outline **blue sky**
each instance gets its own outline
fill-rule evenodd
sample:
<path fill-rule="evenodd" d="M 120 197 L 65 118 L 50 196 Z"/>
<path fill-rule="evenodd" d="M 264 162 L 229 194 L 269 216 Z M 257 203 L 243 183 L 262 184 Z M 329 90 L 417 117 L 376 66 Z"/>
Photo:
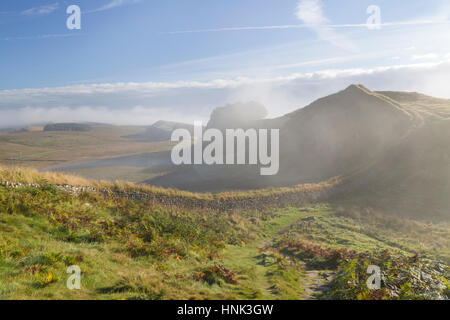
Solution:
<path fill-rule="evenodd" d="M 356 80 L 366 81 L 375 89 L 416 90 L 445 97 L 445 88 L 435 86 L 443 81 L 441 73 L 426 82 L 416 83 L 410 77 L 420 77 L 420 71 L 435 75 L 450 58 L 450 4 L 444 0 L 231 0 L 78 0 L 1 0 L 0 5 L 0 98 L 5 98 L 0 107 L 12 106 L 17 110 L 54 108 L 55 114 L 64 109 L 103 110 L 117 107 L 105 97 L 111 91 L 124 110 L 139 110 L 150 114 L 145 121 L 175 114 L 182 118 L 181 104 L 205 117 L 214 105 L 241 100 L 260 100 L 268 106 L 271 115 L 275 116 L 299 107 L 311 100 Z M 68 5 L 81 6 L 82 30 L 67 30 L 66 25 Z M 364 25 L 369 16 L 366 11 L 369 5 L 377 5 L 381 10 L 381 30 L 370 30 Z M 302 89 L 300 98 L 288 93 L 295 82 Z M 332 78 L 341 80 L 329 85 Z"/>

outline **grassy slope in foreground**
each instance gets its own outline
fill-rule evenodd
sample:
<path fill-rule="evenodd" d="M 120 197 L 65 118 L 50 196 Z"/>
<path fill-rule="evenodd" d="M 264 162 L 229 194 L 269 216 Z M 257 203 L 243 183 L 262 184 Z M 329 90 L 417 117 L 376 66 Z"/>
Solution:
<path fill-rule="evenodd" d="M 356 268 L 351 262 L 342 260 L 335 254 L 331 260 L 324 252 L 343 249 L 374 254 L 381 250 L 389 250 L 396 255 L 411 255 L 421 251 L 427 258 L 449 261 L 449 225 L 428 225 L 407 220 L 397 221 L 370 213 L 341 211 L 327 204 L 302 207 L 260 211 L 236 210 L 229 212 L 201 209 L 189 210 L 118 198 L 106 198 L 101 195 L 83 193 L 77 196 L 70 195 L 48 184 L 38 188 L 23 187 L 14 189 L 0 186 L 0 297 L 11 299 L 209 299 L 300 299 L 308 297 L 317 289 L 309 277 L 311 270 L 331 269 L 338 276 L 328 286 L 334 290 L 334 298 L 342 298 L 338 292 L 346 292 L 345 298 L 367 298 L 358 286 L 349 286 L 346 278 L 339 272 L 345 268 Z M 82 289 L 71 291 L 66 288 L 66 267 L 75 264 L 82 268 Z M 412 298 L 423 297 L 423 292 L 413 286 L 408 290 L 407 281 L 399 290 L 400 296 Z M 25 179 L 27 174 L 36 174 L 30 171 L 17 170 L 9 175 Z M 49 180 L 72 179 L 64 176 L 46 176 Z M 305 223 L 302 218 L 315 217 L 311 223 Z M 449 279 L 439 274 L 442 284 Z M 33 178 L 43 181 L 44 177 L 37 175 Z M 362 277 L 358 283 L 366 283 Z"/>

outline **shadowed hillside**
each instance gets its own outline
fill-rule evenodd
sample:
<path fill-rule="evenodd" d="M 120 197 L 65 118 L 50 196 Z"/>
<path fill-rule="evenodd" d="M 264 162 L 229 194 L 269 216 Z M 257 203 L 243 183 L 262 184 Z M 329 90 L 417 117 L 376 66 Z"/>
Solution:
<path fill-rule="evenodd" d="M 450 121 L 446 120 L 427 124 L 406 138 L 399 144 L 392 148 L 377 162 L 369 168 L 347 178 L 347 182 L 341 186 L 336 198 L 344 198 L 349 202 L 365 205 L 375 206 L 394 213 L 424 218 L 435 217 L 450 218 L 450 154 Z"/>
<path fill-rule="evenodd" d="M 54 124 L 48 124 L 42 129 L 47 132 L 56 131 L 78 131 L 83 132 L 92 130 L 91 129 L 90 125 L 75 123 L 56 123 Z"/>
<path fill-rule="evenodd" d="M 26 169 L 0 168 L 0 180 L 9 182 L 0 186 L 0 299 L 137 299 L 142 300 L 169 299 L 264 299 L 445 299 L 449 298 L 449 227 L 447 223 L 433 224 L 385 216 L 373 210 L 348 210 L 323 202 L 286 202 L 287 208 L 278 208 L 274 201 L 294 192 L 307 193 L 327 185 L 254 191 L 245 193 L 198 194 L 127 184 L 110 184 L 102 182 L 88 182 L 80 178 L 54 173 L 40 173 Z M 383 271 L 383 286 L 380 290 L 368 291 L 365 286 L 367 265 L 380 265 Z M 67 290 L 67 267 L 77 265 L 82 271 L 80 290 Z M 241 206 L 230 208 L 202 206 L 206 203 L 249 203 L 253 200 L 263 204 L 265 199 L 272 200 L 264 207 Z M 138 193 L 153 196 L 148 198 L 129 196 Z M 181 206 L 179 200 L 190 202 L 192 206 Z M 72 185 L 91 185 L 81 189 Z"/>
<path fill-rule="evenodd" d="M 278 119 L 255 121 L 247 126 L 260 128 L 262 124 L 280 128 L 280 172 L 274 177 L 260 177 L 257 166 L 205 166 L 183 167 L 174 173 L 149 181 L 153 184 L 197 191 L 223 191 L 233 189 L 237 190 L 285 186 L 324 181 L 337 176 L 344 177 L 345 184 L 334 188 L 335 198 L 342 202 L 344 198 L 349 204 L 359 204 L 377 207 L 386 212 L 425 218 L 450 218 L 448 200 L 450 175 L 449 144 L 450 139 L 449 128 L 450 102 L 416 93 L 400 92 L 373 92 L 360 85 L 352 85 L 344 90 L 316 101 L 310 105 Z"/>
<path fill-rule="evenodd" d="M 274 177 L 260 177 L 257 166 L 216 166 L 212 167 L 200 166 L 185 168 L 173 174 L 153 180 L 148 182 L 160 185 L 201 191 L 204 186 L 209 190 L 214 182 L 224 188 L 243 189 L 261 188 L 273 186 L 282 186 L 326 180 L 335 176 L 347 174 L 366 165 L 388 149 L 396 144 L 423 122 L 422 118 L 399 103 L 387 97 L 369 90 L 361 86 L 354 85 L 338 93 L 318 100 L 306 107 L 280 118 L 269 120 L 260 120 L 247 124 L 247 128 L 280 128 L 280 172 Z"/>
<path fill-rule="evenodd" d="M 373 92 L 361 86 L 354 85 L 338 93 L 318 100 L 310 105 L 286 116 L 289 120 L 282 129 L 281 140 L 282 149 L 280 157 L 281 162 L 279 179 L 289 183 L 295 183 L 301 181 L 319 181 L 334 176 L 347 174 L 373 160 L 392 146 L 396 144 L 411 131 L 421 121 L 415 115 L 408 111 L 395 101 Z"/>

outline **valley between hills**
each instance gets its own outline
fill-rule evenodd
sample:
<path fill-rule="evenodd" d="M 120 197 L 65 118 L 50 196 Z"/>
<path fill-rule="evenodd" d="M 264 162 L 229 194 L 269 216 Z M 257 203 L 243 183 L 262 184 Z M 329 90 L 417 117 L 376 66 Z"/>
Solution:
<path fill-rule="evenodd" d="M 353 85 L 340 92 L 318 100 L 307 106 L 277 119 L 260 119 L 228 116 L 243 106 L 230 105 L 212 115 L 207 127 L 280 128 L 280 173 L 273 177 L 260 177 L 256 167 L 213 168 L 206 166 L 173 166 L 167 159 L 173 144 L 167 138 L 171 130 L 189 125 L 161 121 L 149 127 L 125 127 L 91 123 L 88 131 L 47 131 L 40 125 L 0 133 L 0 298 L 7 299 L 359 299 L 449 299 L 450 229 L 450 101 L 407 92 L 374 92 L 360 85 Z M 68 290 L 66 268 L 77 264 L 82 270 L 81 290 Z M 371 265 L 380 266 L 383 286 L 376 291 L 367 288 L 367 268 Z"/>

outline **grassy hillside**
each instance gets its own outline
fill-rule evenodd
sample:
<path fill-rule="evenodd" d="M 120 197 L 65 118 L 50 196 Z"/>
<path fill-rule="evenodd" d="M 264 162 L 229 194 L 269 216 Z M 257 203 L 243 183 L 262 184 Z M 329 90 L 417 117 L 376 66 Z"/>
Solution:
<path fill-rule="evenodd" d="M 160 173 L 161 168 L 142 168 L 127 166 L 92 167 L 76 170 L 88 178 L 0 165 L 0 298 L 17 299 L 215 299 L 449 299 L 450 229 L 450 166 L 449 101 L 413 93 L 373 92 L 361 86 L 352 86 L 343 91 L 320 100 L 275 122 L 281 126 L 281 174 L 263 181 L 248 175 L 248 168 L 200 169 L 188 179 L 189 172 L 171 175 L 171 180 L 190 189 L 217 191 L 219 187 L 231 191 L 216 193 L 199 193 L 121 182 L 94 180 L 104 178 L 144 181 Z M 28 165 L 38 168 L 97 159 L 169 150 L 170 144 L 130 140 L 124 137 L 143 133 L 144 128 L 130 127 L 94 126 L 90 132 L 25 132 L 0 135 L 0 164 Z M 82 289 L 73 291 L 66 289 L 66 267 L 77 264 L 82 270 Z M 368 265 L 381 267 L 383 288 L 370 291 L 366 285 Z"/>
<path fill-rule="evenodd" d="M 446 119 L 450 118 L 450 100 L 446 99 L 441 99 L 428 96 L 419 93 L 407 92 L 402 92 L 384 91 L 382 92 L 377 92 L 380 94 L 388 97 L 402 104 L 404 107 L 417 112 L 425 119 L 428 121 L 434 121 Z"/>
<path fill-rule="evenodd" d="M 272 186 L 282 186 L 327 180 L 336 176 L 347 175 L 366 167 L 376 161 L 392 148 L 401 143 L 404 139 L 430 121 L 437 121 L 445 119 L 446 112 L 450 112 L 450 105 L 447 101 L 415 94 L 392 92 L 381 93 L 372 91 L 361 85 L 352 85 L 344 90 L 317 100 L 305 107 L 277 119 L 251 122 L 246 127 L 259 127 L 263 124 L 269 128 L 280 128 L 280 172 L 274 177 L 260 177 L 257 166 L 246 166 L 220 167 L 199 166 L 182 170 L 150 181 L 162 186 L 196 190 L 213 190 L 224 191 L 219 188 L 238 189 L 266 188 Z"/>
<path fill-rule="evenodd" d="M 94 180 L 125 180 L 139 183 L 166 173 L 170 172 L 170 168 L 160 166 L 152 167 L 140 167 L 131 165 L 125 161 L 115 165 L 91 165 L 81 168 L 72 168 L 71 165 L 87 162 L 93 162 L 107 159 L 166 151 L 171 149 L 170 143 L 166 141 L 145 141 L 126 138 L 129 136 L 142 134 L 146 127 L 124 126 L 92 125 L 89 132 L 75 131 L 43 131 L 42 127 L 32 130 L 27 130 L 23 132 L 7 133 L 0 133 L 0 164 L 36 168 L 44 170 L 51 168 L 57 168 L 65 173 L 76 174 Z"/>
<path fill-rule="evenodd" d="M 371 91 L 360 85 L 353 85 L 342 91 L 316 101 L 310 105 L 286 116 L 288 120 L 281 131 L 282 142 L 280 160 L 280 176 L 296 178 L 300 181 L 321 181 L 334 176 L 347 174 L 373 161 L 391 147 L 399 143 L 403 137 L 407 136 L 421 121 L 420 117 L 394 100 Z"/>
<path fill-rule="evenodd" d="M 83 185 L 87 181 L 58 174 L 42 174 L 27 170 L 3 168 L 0 172 L 0 179 L 25 183 L 40 183 L 39 187 L 25 186 L 13 187 L 0 185 L 0 298 L 9 299 L 288 299 L 313 299 L 323 297 L 339 299 L 414 298 L 438 299 L 448 295 L 448 272 L 450 227 L 446 224 L 433 225 L 414 221 L 389 218 L 378 212 L 349 211 L 329 203 L 306 203 L 281 209 L 268 207 L 264 210 L 238 209 L 229 210 L 196 208 L 186 209 L 146 200 L 132 200 L 120 197 L 110 197 L 102 193 L 81 192 L 71 195 L 53 184 L 72 183 Z M 153 188 L 140 187 L 128 184 L 120 185 L 122 189 L 164 193 L 175 197 L 228 199 L 232 202 L 239 198 L 261 197 L 261 191 L 243 194 L 231 193 L 220 195 L 196 194 Z M 378 262 L 385 267 L 387 288 L 368 293 L 363 289 L 366 279 L 361 270 L 369 262 Z M 80 265 L 82 272 L 82 289 L 70 291 L 66 287 L 66 268 L 71 265 Z M 354 270 L 360 277 L 348 282 L 346 270 Z M 286 193 L 288 189 L 264 191 L 264 195 Z M 416 280 L 414 273 L 418 267 L 424 278 Z M 393 266 L 396 272 L 402 272 L 402 277 L 395 277 Z M 89 182 L 96 186 L 109 184 Z"/>
<path fill-rule="evenodd" d="M 257 166 L 200 167 L 190 168 L 164 176 L 160 176 L 149 182 L 191 190 L 215 190 L 264 188 L 322 181 L 338 175 L 343 183 L 336 187 L 334 200 L 348 208 L 357 205 L 363 208 L 372 207 L 395 216 L 413 217 L 426 220 L 435 219 L 450 220 L 450 184 L 450 151 L 449 147 L 450 135 L 450 101 L 410 92 L 374 92 L 360 85 L 352 85 L 344 90 L 316 101 L 310 105 L 276 120 L 281 129 L 280 150 L 280 173 L 273 177 L 260 177 Z"/>
<path fill-rule="evenodd" d="M 450 167 L 450 120 L 435 122 L 425 125 L 405 139 L 398 145 L 391 149 L 375 163 L 367 168 L 348 177 L 347 182 L 340 186 L 336 197 L 338 201 L 375 207 L 394 214 L 427 219 L 438 218 L 449 220 L 450 214 Z"/>
<path fill-rule="evenodd" d="M 93 126 L 90 132 L 68 132 L 56 131 L 52 132 L 38 131 L 9 134 L 0 134 L 0 164 L 24 166 L 38 168 L 43 168 L 74 163 L 128 155 L 146 153 L 169 150 L 171 146 L 166 142 L 156 142 L 134 141 L 123 137 L 127 135 L 142 133 L 145 129 L 144 127 L 106 126 Z"/>

